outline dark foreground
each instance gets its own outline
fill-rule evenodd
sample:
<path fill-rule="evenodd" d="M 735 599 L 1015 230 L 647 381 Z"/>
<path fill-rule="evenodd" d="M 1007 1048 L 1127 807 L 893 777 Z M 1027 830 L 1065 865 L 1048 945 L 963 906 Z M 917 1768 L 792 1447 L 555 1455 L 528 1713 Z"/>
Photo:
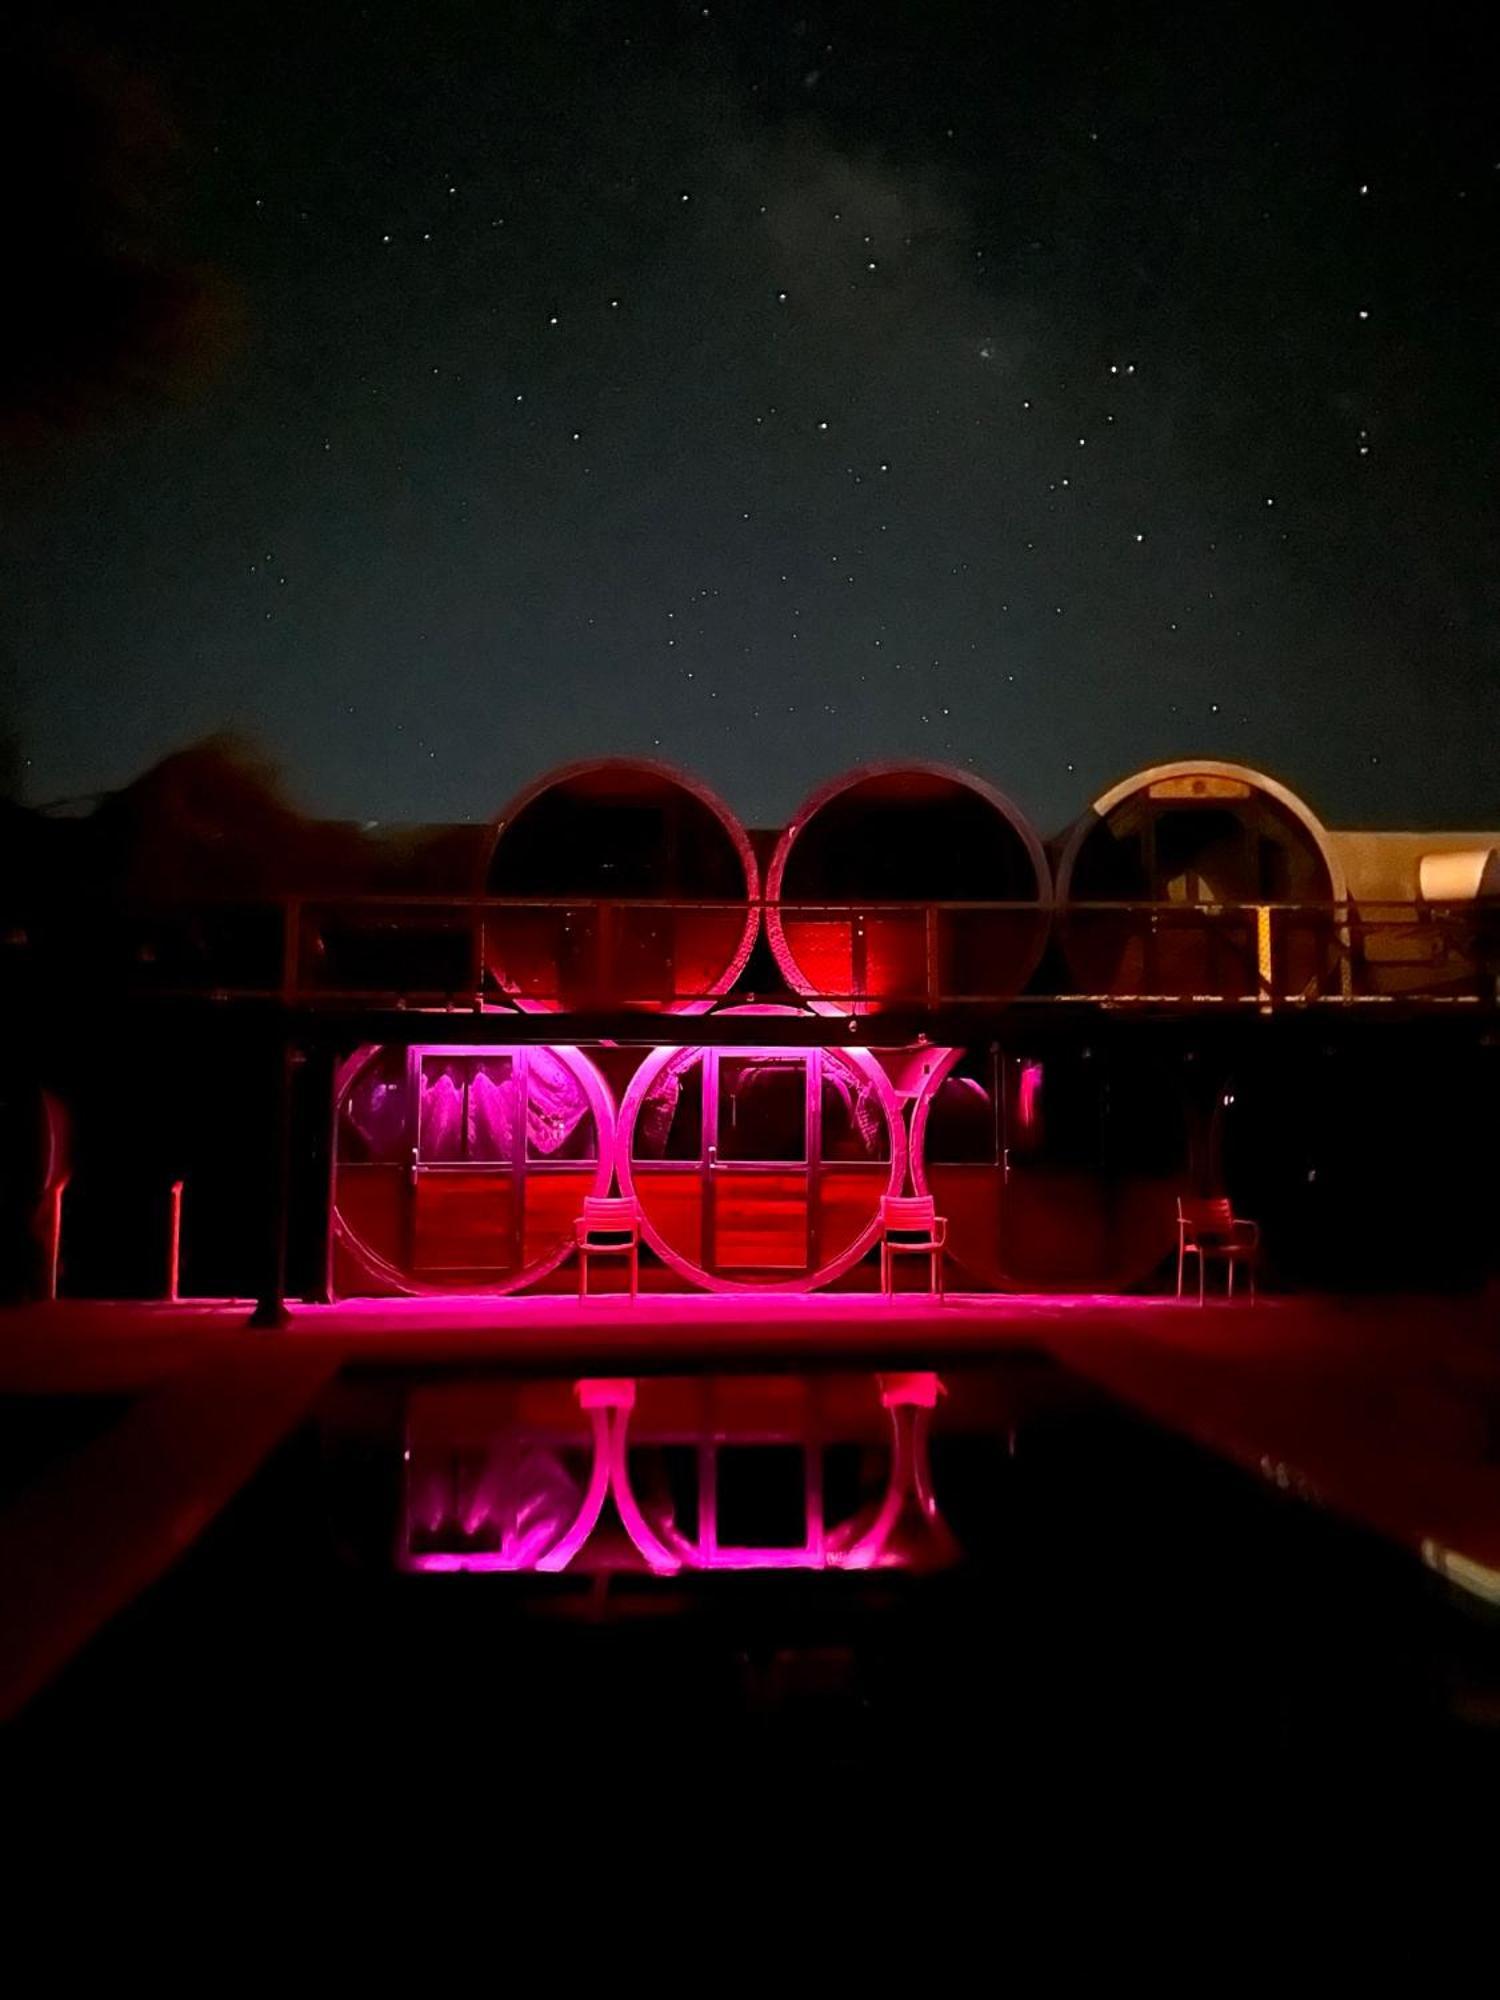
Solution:
<path fill-rule="evenodd" d="M 225 1854 L 313 1829 L 330 1857 L 377 1828 L 426 1866 L 464 1868 L 500 1838 L 539 1841 L 564 1877 L 610 1848 L 635 1846 L 644 1813 L 661 1811 L 689 1851 L 727 1823 L 770 1825 L 795 1846 L 890 1858 L 891 1844 L 980 1861 L 1028 1828 L 1040 1840 L 1171 1826 L 1180 1839 L 1235 1825 L 1337 1844 L 1349 1829 L 1428 1846 L 1434 1829 L 1489 1825 L 1500 1776 L 1500 1620 L 1398 1551 L 1140 1421 L 1049 1366 L 1043 1394 L 1022 1396 L 1013 1436 L 935 1433 L 934 1483 L 964 1555 L 946 1572 L 583 1579 L 397 1574 L 389 1562 L 390 1471 L 379 1440 L 352 1444 L 333 1392 L 174 1568 L 104 1631 L 24 1713 L 9 1736 L 12 1774 L 78 1809 L 128 1814 L 131 1800 Z"/>

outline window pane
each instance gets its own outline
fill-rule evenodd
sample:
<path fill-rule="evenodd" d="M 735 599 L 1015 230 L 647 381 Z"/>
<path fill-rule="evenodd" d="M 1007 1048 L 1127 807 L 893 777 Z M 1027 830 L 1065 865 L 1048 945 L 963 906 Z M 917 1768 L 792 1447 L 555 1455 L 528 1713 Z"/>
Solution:
<path fill-rule="evenodd" d="M 721 1058 L 718 1115 L 718 1154 L 722 1160 L 763 1162 L 802 1161 L 806 1159 L 806 1062 L 804 1057 L 757 1056 Z"/>
<path fill-rule="evenodd" d="M 509 1164 L 513 1156 L 516 1110 L 516 1085 L 511 1057 L 486 1055 L 468 1059 L 467 1159 L 475 1162 Z"/>
<path fill-rule="evenodd" d="M 387 1047 L 364 1068 L 349 1089 L 341 1109 L 338 1153 L 342 1160 L 387 1163 L 404 1161 L 409 1146 L 408 1103 L 405 1050 Z"/>
<path fill-rule="evenodd" d="M 482 1055 L 428 1056 L 422 1059 L 418 1154 L 423 1163 L 444 1164 L 467 1161 L 504 1166 L 511 1164 L 515 1116 L 513 1063 L 510 1055 Z"/>
<path fill-rule="evenodd" d="M 978 1076 L 959 1070 L 946 1077 L 938 1088 L 927 1120 L 925 1152 L 927 1160 L 934 1163 L 994 1164 L 999 1157 L 996 1108 L 991 1092 Z"/>
<path fill-rule="evenodd" d="M 821 1095 L 821 1156 L 826 1161 L 883 1161 L 889 1158 L 888 1134 L 873 1087 L 867 1080 L 831 1057 L 825 1057 Z"/>
<path fill-rule="evenodd" d="M 635 1157 L 642 1160 L 663 1159 L 694 1162 L 702 1159 L 702 1057 L 698 1056 L 670 1065 L 656 1079 L 642 1103 L 636 1123 L 633 1147 Z"/>
<path fill-rule="evenodd" d="M 598 1137 L 593 1112 L 577 1075 L 549 1050 L 537 1046 L 529 1053 L 526 1152 L 528 1160 L 582 1161 L 597 1158 Z"/>

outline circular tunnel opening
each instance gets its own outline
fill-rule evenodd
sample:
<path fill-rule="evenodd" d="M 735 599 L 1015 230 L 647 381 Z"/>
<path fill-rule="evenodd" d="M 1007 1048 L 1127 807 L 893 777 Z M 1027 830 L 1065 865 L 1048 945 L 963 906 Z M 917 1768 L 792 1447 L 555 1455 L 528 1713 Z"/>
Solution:
<path fill-rule="evenodd" d="M 1334 910 L 1346 894 L 1342 870 L 1320 823 L 1305 805 L 1277 782 L 1239 765 L 1193 763 L 1157 767 L 1128 780 L 1096 802 L 1066 843 L 1057 872 L 1065 956 L 1080 990 L 1122 997 L 1146 995 L 1240 998 L 1267 991 L 1281 997 L 1301 997 L 1322 989 L 1337 970 Z"/>
<path fill-rule="evenodd" d="M 644 1239 L 666 1266 L 692 1285 L 722 1291 L 807 1290 L 834 1282 L 852 1268 L 877 1239 L 881 1199 L 904 1186 L 907 1154 L 901 1110 L 885 1072 L 865 1049 L 785 1047 L 754 1042 L 755 1017 L 785 1009 L 752 1007 L 726 1010 L 744 1017 L 745 1042 L 713 1047 L 660 1047 L 646 1056 L 622 1096 L 616 1156 L 619 1186 L 640 1201 Z"/>
<path fill-rule="evenodd" d="M 584 1198 L 608 1193 L 615 1126 L 612 1098 L 600 1071 L 580 1049 L 566 1045 L 445 1045 L 365 1046 L 344 1065 L 336 1081 L 333 1236 L 335 1288 L 340 1296 L 507 1292 L 544 1280 L 570 1254 Z"/>
<path fill-rule="evenodd" d="M 825 1011 L 841 1013 L 1008 997 L 1023 988 L 1043 950 L 1051 887 L 1042 845 L 1020 811 L 993 788 L 966 774 L 934 765 L 864 768 L 832 782 L 805 803 L 779 842 L 768 880 L 768 935 L 787 984 Z"/>
<path fill-rule="evenodd" d="M 986 1289 L 1022 1292 L 1119 1291 L 1145 1283 L 1161 1265 L 1174 1244 L 1176 1195 L 1189 1185 L 1193 1155 L 1189 1081 L 1181 1059 L 1156 1048 L 1025 1037 L 1019 1028 L 1003 1046 L 950 1052 L 929 1078 L 913 1109 L 911 1142 L 913 1182 L 948 1219 L 949 1251 L 963 1275 Z"/>
<path fill-rule="evenodd" d="M 485 915 L 485 965 L 491 981 L 524 1009 L 635 1007 L 661 1011 L 701 1011 L 732 986 L 755 943 L 758 872 L 750 841 L 728 807 L 696 779 L 648 761 L 611 760 L 566 768 L 541 779 L 520 795 L 498 822 L 482 885 L 487 897 L 515 899 L 515 906 Z"/>

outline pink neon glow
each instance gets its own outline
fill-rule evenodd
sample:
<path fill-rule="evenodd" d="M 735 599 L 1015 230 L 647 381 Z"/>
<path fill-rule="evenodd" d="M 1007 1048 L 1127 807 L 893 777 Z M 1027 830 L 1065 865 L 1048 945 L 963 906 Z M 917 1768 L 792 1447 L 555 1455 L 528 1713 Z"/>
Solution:
<path fill-rule="evenodd" d="M 882 1194 L 898 1195 L 904 1190 L 907 1164 L 906 1133 L 900 1105 L 884 1070 L 868 1050 L 842 1047 L 823 1051 L 866 1083 L 881 1114 L 889 1144 L 889 1169 L 884 1186 L 872 1175 L 869 1221 L 852 1242 L 815 1272 L 800 1272 L 793 1277 L 748 1281 L 725 1278 L 693 1262 L 657 1228 L 634 1172 L 633 1147 L 638 1119 L 656 1081 L 674 1064 L 687 1064 L 701 1055 L 701 1050 L 675 1045 L 657 1047 L 642 1062 L 624 1093 L 614 1136 L 615 1173 L 621 1194 L 635 1197 L 641 1204 L 643 1238 L 659 1258 L 693 1287 L 728 1294 L 804 1291 L 829 1283 L 854 1266 L 875 1241 L 879 1230 L 879 1201 Z M 762 1003 L 723 1009 L 723 1014 L 748 1017 L 799 1013 L 798 1008 Z M 722 1056 L 784 1058 L 786 1050 L 749 1043 L 721 1049 Z"/>
<path fill-rule="evenodd" d="M 585 1052 L 570 1045 L 548 1044 L 543 1052 L 581 1087 L 594 1128 L 596 1148 L 590 1193 L 599 1197 L 609 1193 L 614 1167 L 617 1111 L 605 1078 Z M 428 1282 L 392 1263 L 349 1222 L 338 1205 L 337 1161 L 332 1222 L 333 1238 L 382 1292 L 439 1298 L 453 1295 L 452 1283 Z M 570 1222 L 552 1241 L 518 1269 L 483 1289 L 488 1296 L 507 1294 L 538 1282 L 558 1267 L 569 1254 L 575 1240 Z M 335 1079 L 334 1102 L 340 1115 L 362 1076 L 383 1053 L 383 1044 L 365 1044 L 340 1066 Z M 472 1045 L 454 1044 L 417 1044 L 414 1057 L 488 1055 L 499 1059 L 516 1053 L 504 1044 Z M 405 1122 L 412 1114 L 403 1085 L 396 1115 Z"/>
<path fill-rule="evenodd" d="M 1041 955 L 1051 908 L 1051 873 L 1042 843 L 1024 815 L 1003 793 L 971 772 L 934 762 L 890 762 L 860 766 L 825 783 L 806 798 L 780 836 L 766 876 L 766 933 L 777 964 L 792 991 L 805 997 L 813 1012 L 835 1017 L 866 1012 L 882 1003 L 878 991 L 859 1001 L 825 998 L 798 962 L 781 908 L 786 874 L 797 839 L 817 814 L 846 792 L 876 780 L 910 775 L 917 778 L 938 779 L 983 798 L 1010 827 L 1024 848 L 1036 883 L 1037 909 L 1044 915 L 1037 925 L 1029 962 L 1021 964 L 1016 983 L 1023 986 Z"/>
<path fill-rule="evenodd" d="M 1020 1070 L 1017 1104 L 1018 1122 L 1023 1132 L 1032 1133 L 1037 1126 L 1040 1108 L 1043 1079 L 1043 1065 L 1039 1062 L 1031 1061 L 1023 1064 Z"/>
<path fill-rule="evenodd" d="M 405 1567 L 424 1572 L 557 1572 L 598 1566 L 589 1559 L 589 1544 L 611 1499 L 625 1536 L 652 1575 L 667 1576 L 688 1569 L 694 1571 L 910 1567 L 916 1560 L 929 1564 L 951 1559 L 954 1542 L 941 1518 L 932 1487 L 927 1441 L 932 1412 L 942 1389 L 936 1374 L 918 1371 L 877 1378 L 879 1401 L 887 1413 L 890 1431 L 888 1476 L 878 1505 L 867 1522 L 858 1519 L 829 1526 L 809 1502 L 807 1534 L 801 1547 L 722 1547 L 713 1504 L 701 1516 L 696 1541 L 683 1536 L 668 1521 L 659 1530 L 647 1520 L 632 1485 L 629 1465 L 630 1425 L 636 1407 L 636 1382 L 627 1379 L 583 1379 L 574 1386 L 580 1413 L 587 1417 L 593 1446 L 588 1481 L 571 1519 L 565 1524 L 547 1479 L 545 1454 L 534 1453 L 520 1462 L 541 1470 L 544 1488 L 515 1511 L 525 1529 L 506 1535 L 498 1549 L 469 1550 L 412 1547 L 412 1542 L 428 1539 L 440 1524 L 420 1498 L 421 1474 L 408 1480 L 408 1546 Z M 470 1535 L 478 1528 L 480 1508 L 471 1508 L 465 1526 Z M 736 1442 L 733 1433 L 713 1436 L 717 1442 Z M 911 1520 L 911 1534 L 897 1532 L 903 1521 Z"/>

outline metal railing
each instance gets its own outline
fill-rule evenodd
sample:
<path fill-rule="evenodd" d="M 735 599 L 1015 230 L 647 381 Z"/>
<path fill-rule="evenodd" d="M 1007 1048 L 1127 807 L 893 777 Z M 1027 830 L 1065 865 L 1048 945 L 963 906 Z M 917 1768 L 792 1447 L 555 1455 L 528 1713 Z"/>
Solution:
<path fill-rule="evenodd" d="M 102 982 L 136 996 L 274 1001 L 300 1007 L 527 1005 L 578 1014 L 746 1000 L 800 1002 L 812 996 L 852 1011 L 912 1011 L 1081 1002 L 1107 1006 L 1279 1007 L 1403 1001 L 1495 1007 L 1500 979 L 1500 914 L 1493 904 L 1077 902 L 1058 907 L 1018 902 L 737 902 L 602 898 L 536 899 L 424 896 L 357 896 L 168 906 L 129 914 L 94 942 L 89 961 Z M 747 926 L 764 941 L 766 913 L 773 912 L 793 977 L 762 956 L 725 992 L 725 970 L 747 955 Z"/>

